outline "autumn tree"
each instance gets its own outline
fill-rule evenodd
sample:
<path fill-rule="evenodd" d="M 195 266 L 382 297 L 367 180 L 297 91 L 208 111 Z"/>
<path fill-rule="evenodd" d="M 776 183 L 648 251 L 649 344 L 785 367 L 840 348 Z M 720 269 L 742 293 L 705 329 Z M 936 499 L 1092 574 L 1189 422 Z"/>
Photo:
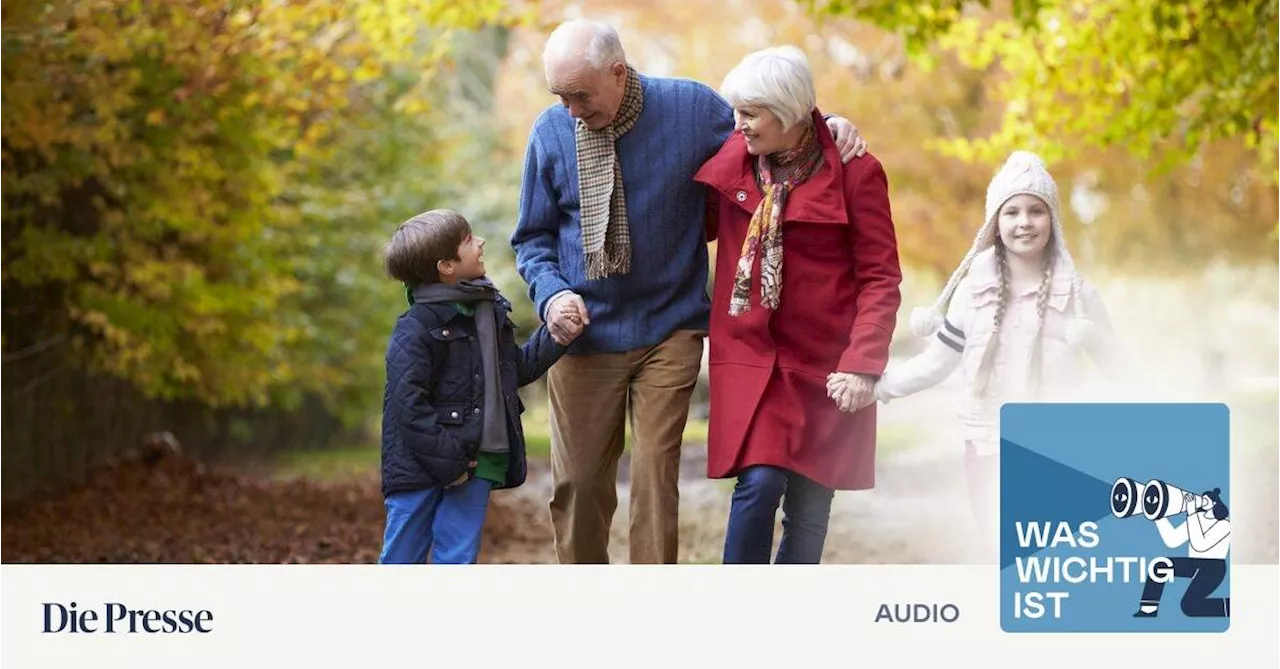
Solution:
<path fill-rule="evenodd" d="M 1052 164 L 1072 213 L 1068 231 L 1093 260 L 1119 269 L 1142 272 L 1183 272 L 1213 262 L 1276 262 L 1277 54 L 1277 4 L 1271 0 L 1164 2 L 1157 0 L 1015 0 L 1011 3 L 936 0 L 908 3 L 809 0 L 805 5 L 823 24 L 851 19 L 873 23 L 901 35 L 913 64 L 940 86 L 954 88 L 953 78 L 973 82 L 974 78 L 945 65 L 954 60 L 982 76 L 968 97 L 982 113 L 956 125 L 959 129 L 925 141 L 932 152 L 991 167 L 1016 147 L 1037 150 Z"/>
<path fill-rule="evenodd" d="M 1277 149 L 1278 5 L 1274 0 L 1191 0 L 1179 3 L 1156 0 L 1014 0 L 1010 3 L 993 3 L 988 0 L 925 0 L 907 3 L 878 0 L 806 0 L 805 5 L 817 16 L 851 16 L 900 33 L 923 63 L 931 59 L 930 45 L 953 51 L 970 67 L 992 71 L 997 102 L 1003 106 L 999 126 L 983 137 L 958 139 L 943 146 L 956 156 L 990 160 L 1016 146 L 1033 147 L 1052 160 L 1106 147 L 1121 147 L 1141 158 L 1158 157 L 1160 167 L 1184 163 L 1191 154 L 1219 140 L 1241 138 L 1255 151 L 1263 173 L 1275 182 Z"/>
<path fill-rule="evenodd" d="M 1141 150 L 1140 141 L 1104 143 L 1081 129 L 1019 126 L 1017 134 L 1004 130 L 1009 109 L 1086 84 L 1046 77 L 1037 95 L 1023 100 L 1010 85 L 1039 76 L 1027 57 L 988 58 L 979 68 L 973 54 L 1010 51 L 1020 44 L 1030 50 L 1040 21 L 1049 22 L 1053 2 L 992 7 L 939 1 L 887 2 L 718 3 L 707 0 L 684 0 L 647 3 L 594 2 L 587 14 L 618 27 L 630 60 L 644 73 L 695 78 L 714 87 L 747 52 L 773 45 L 794 44 L 804 50 L 814 71 L 820 108 L 852 119 L 871 142 L 871 150 L 887 167 L 901 255 L 913 284 L 945 279 L 969 244 L 981 221 L 986 185 L 1011 148 L 1026 146 L 1045 153 L 1062 191 L 1068 235 L 1091 264 L 1136 273 L 1185 272 L 1218 260 L 1236 263 L 1275 262 L 1276 190 L 1264 166 L 1265 150 L 1245 133 L 1192 141 L 1175 127 L 1163 140 L 1150 133 L 1149 151 Z M 501 84 L 511 144 L 522 145 L 534 114 L 554 100 L 546 93 L 538 57 L 546 33 L 573 9 L 542 2 L 542 24 L 519 31 Z M 1073 99 L 1097 113 L 1140 113 L 1140 109 L 1119 108 L 1115 95 L 1083 88 Z M 1073 60 L 1088 72 L 1109 73 L 1117 67 L 1100 55 L 1081 53 Z M 1181 72 L 1188 54 L 1151 51 L 1147 56 Z M 1001 28 L 960 45 L 960 31 L 978 23 Z M 1138 82 L 1149 97 L 1159 93 L 1156 75 L 1147 74 Z M 1069 39 L 1087 40 L 1090 26 L 1071 24 Z M 1266 67 L 1231 76 L 1242 82 L 1253 76 L 1265 83 Z M 1074 119 L 1078 108 L 1050 107 L 1046 113 Z M 1207 83 L 1200 97 L 1227 95 Z M 1177 158 L 1159 170 L 1159 157 Z"/>
<path fill-rule="evenodd" d="M 303 393 L 318 393 L 336 403 L 357 385 L 365 396 L 376 381 L 378 359 L 397 290 L 382 278 L 376 251 L 405 212 L 430 201 L 438 154 L 431 150 L 433 86 L 457 31 L 506 20 L 501 2 L 453 3 L 436 0 L 378 3 L 329 0 L 283 3 L 189 0 L 160 3 L 64 0 L 57 2 L 8 2 L 3 5 L 3 278 L 5 351 L 21 351 L 54 338 L 66 338 L 79 365 L 124 377 L 154 398 L 192 397 L 213 405 L 291 401 Z"/>

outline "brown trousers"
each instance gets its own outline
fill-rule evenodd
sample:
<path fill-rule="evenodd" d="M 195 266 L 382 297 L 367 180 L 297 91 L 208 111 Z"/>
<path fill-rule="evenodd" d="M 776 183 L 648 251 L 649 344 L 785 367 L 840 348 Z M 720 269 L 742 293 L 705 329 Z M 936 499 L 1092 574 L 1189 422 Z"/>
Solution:
<path fill-rule="evenodd" d="M 691 397 L 700 368 L 705 332 L 677 331 L 656 346 L 619 353 L 566 355 L 547 374 L 551 408 L 551 444 L 554 487 L 550 507 L 559 563 L 608 563 L 610 528 L 617 505 L 617 467 L 624 448 L 626 415 L 629 409 L 633 432 L 629 532 L 630 562 L 634 564 L 676 563 L 677 559 L 680 449 Z"/>

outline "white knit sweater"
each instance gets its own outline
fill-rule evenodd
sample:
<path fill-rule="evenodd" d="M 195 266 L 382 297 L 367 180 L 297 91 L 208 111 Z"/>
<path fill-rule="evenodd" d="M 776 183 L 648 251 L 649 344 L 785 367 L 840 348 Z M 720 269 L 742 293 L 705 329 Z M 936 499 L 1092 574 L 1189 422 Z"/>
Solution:
<path fill-rule="evenodd" d="M 923 352 L 908 360 L 890 365 L 876 387 L 877 399 L 884 402 L 910 395 L 940 383 L 961 366 L 965 393 L 959 413 L 964 430 L 963 440 L 973 442 L 979 455 L 999 452 L 999 406 L 1005 402 L 1053 399 L 1077 384 L 1083 371 L 1079 354 L 1066 342 L 1066 329 L 1072 313 L 1071 286 L 1075 274 L 1065 262 L 1056 267 L 1048 295 L 1043 336 L 1043 375 L 1039 397 L 1031 398 L 1028 386 L 1031 357 L 1037 329 L 1036 289 L 1011 296 L 1002 322 L 990 386 L 983 398 L 976 395 L 977 372 L 984 353 L 991 339 L 1000 288 L 994 253 L 990 248 L 976 257 L 967 276 L 958 285 L 945 316 L 945 323 Z M 1107 312 L 1094 286 L 1083 281 L 1084 312 L 1097 327 L 1096 337 L 1086 349 L 1100 366 L 1114 359 L 1114 341 Z"/>

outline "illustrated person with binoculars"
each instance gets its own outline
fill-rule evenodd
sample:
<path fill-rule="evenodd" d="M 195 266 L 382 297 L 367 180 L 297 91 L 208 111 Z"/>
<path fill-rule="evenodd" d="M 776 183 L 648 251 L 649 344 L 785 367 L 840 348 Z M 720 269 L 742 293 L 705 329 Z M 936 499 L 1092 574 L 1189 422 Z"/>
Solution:
<path fill-rule="evenodd" d="M 1180 603 L 1182 613 L 1189 617 L 1229 617 L 1230 597 L 1215 598 L 1210 596 L 1221 583 L 1226 573 L 1226 558 L 1230 548 L 1231 526 L 1228 507 L 1222 502 L 1220 489 L 1215 488 L 1198 496 L 1188 492 L 1183 493 L 1180 506 L 1169 509 L 1154 520 L 1163 542 L 1171 549 L 1188 543 L 1188 557 L 1171 557 L 1173 577 L 1191 578 Z M 1165 580 L 1147 579 L 1135 618 L 1157 617 L 1165 584 Z M 1174 527 L 1168 516 L 1186 512 L 1186 521 Z"/>

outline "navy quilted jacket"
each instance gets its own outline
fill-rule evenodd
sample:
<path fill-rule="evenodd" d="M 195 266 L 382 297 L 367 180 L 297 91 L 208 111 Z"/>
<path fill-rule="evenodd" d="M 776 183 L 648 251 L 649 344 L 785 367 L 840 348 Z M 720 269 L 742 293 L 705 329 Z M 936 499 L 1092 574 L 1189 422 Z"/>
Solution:
<path fill-rule="evenodd" d="M 382 429 L 382 494 L 444 486 L 463 475 L 476 455 L 481 437 L 484 393 L 481 355 L 474 318 L 463 314 L 450 304 L 416 303 L 397 319 L 386 354 L 386 377 Z M 511 304 L 499 295 L 496 304 L 496 322 L 501 324 L 499 367 L 508 418 L 508 433 L 511 440 L 510 462 L 505 484 L 495 488 L 511 488 L 523 484 L 527 473 L 525 445 L 520 416 L 524 409 L 516 389 L 539 379 L 566 350 L 554 342 L 544 325 L 521 347 L 516 344 L 514 323 L 509 318 Z"/>

